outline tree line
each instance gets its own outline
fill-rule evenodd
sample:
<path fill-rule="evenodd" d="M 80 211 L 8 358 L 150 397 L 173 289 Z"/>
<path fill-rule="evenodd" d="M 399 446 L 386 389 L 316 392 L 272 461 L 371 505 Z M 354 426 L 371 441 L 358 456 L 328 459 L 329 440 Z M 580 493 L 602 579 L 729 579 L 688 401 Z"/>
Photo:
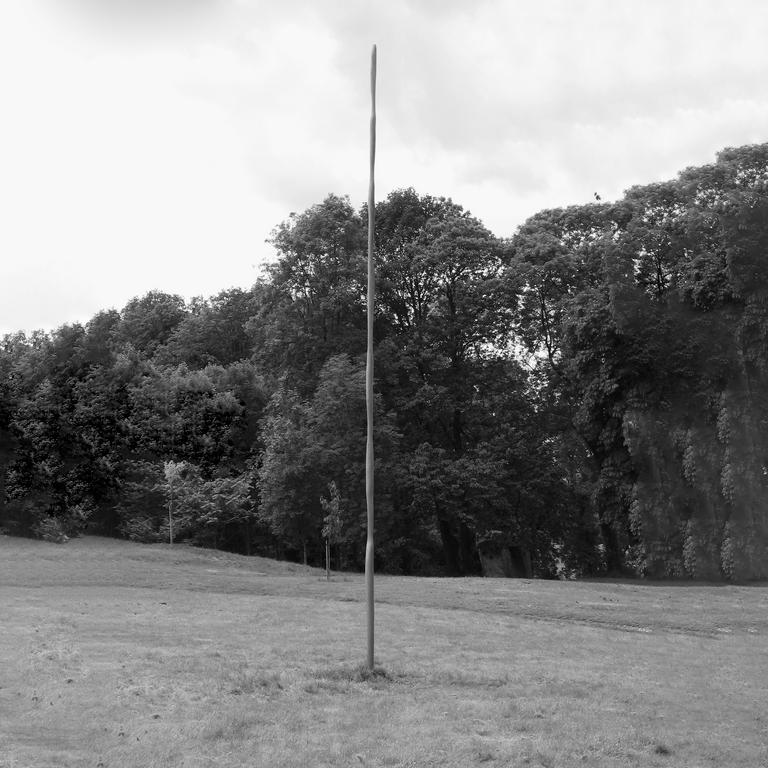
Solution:
<path fill-rule="evenodd" d="M 631 188 L 621 200 L 540 211 L 507 239 L 496 238 L 478 219 L 449 199 L 398 189 L 376 206 L 377 308 L 375 320 L 377 568 L 391 573 L 537 575 L 641 574 L 651 577 L 766 578 L 768 567 L 768 144 L 721 151 L 714 164 L 685 170 L 675 180 Z M 7 334 L 0 345 L 0 526 L 6 533 L 60 538 L 87 529 L 143 541 L 173 540 L 321 564 L 329 530 L 334 567 L 361 568 L 364 559 L 365 481 L 366 207 L 356 211 L 346 197 L 332 196 L 281 223 L 270 238 L 277 256 L 252 288 L 191 301 L 156 291 L 51 333 Z"/>

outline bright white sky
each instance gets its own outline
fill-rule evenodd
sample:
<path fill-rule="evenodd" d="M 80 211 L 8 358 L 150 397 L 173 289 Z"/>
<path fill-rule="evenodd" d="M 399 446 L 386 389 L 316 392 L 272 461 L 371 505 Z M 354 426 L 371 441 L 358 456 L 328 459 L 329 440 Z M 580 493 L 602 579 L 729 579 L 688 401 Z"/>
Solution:
<path fill-rule="evenodd" d="M 768 5 L 760 0 L 368 0 L 1 0 L 0 5 L 0 333 L 87 321 L 98 309 L 120 308 L 132 297 L 156 288 L 188 297 L 251 285 L 274 252 L 264 241 L 278 222 L 334 193 L 348 194 L 356 208 L 367 198 L 369 50 L 375 41 L 379 53 L 377 199 L 398 187 L 412 186 L 420 193 L 449 196 L 469 209 L 499 236 L 508 236 L 529 216 L 542 209 L 619 197 L 628 186 L 672 177 L 684 167 L 710 162 L 721 148 L 768 140 Z"/>

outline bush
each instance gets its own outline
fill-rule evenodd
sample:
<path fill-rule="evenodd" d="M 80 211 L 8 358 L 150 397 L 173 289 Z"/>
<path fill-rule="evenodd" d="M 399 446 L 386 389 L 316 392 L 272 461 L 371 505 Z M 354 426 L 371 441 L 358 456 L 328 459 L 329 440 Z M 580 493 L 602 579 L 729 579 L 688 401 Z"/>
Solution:
<path fill-rule="evenodd" d="M 66 516 L 62 520 L 65 533 L 70 537 L 77 537 L 86 529 L 87 525 L 93 514 L 95 507 L 91 501 L 87 500 L 68 507 Z"/>
<path fill-rule="evenodd" d="M 154 526 L 153 522 L 146 518 L 130 518 L 123 521 L 119 528 L 120 533 L 126 538 L 132 541 L 144 543 L 155 543 L 163 540 L 167 540 L 167 535 L 164 539 L 161 533 Z"/>
<path fill-rule="evenodd" d="M 45 516 L 36 522 L 32 529 L 33 534 L 37 537 L 49 542 L 60 544 L 66 543 L 69 539 L 65 531 L 62 521 L 57 518 L 49 516 Z"/>

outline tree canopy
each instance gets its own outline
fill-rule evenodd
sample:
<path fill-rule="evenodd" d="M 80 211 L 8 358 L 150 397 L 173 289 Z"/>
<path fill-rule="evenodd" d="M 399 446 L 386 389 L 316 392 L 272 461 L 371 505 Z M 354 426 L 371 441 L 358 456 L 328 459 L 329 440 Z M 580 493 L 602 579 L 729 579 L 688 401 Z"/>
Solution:
<path fill-rule="evenodd" d="M 504 241 L 451 199 L 398 189 L 376 205 L 377 307 L 375 320 L 377 569 L 400 573 L 535 575 L 621 573 L 653 577 L 766 578 L 768 569 L 768 144 L 723 150 L 709 166 L 686 169 L 673 180 L 631 188 L 621 200 L 540 211 Z M 323 562 L 330 503 L 334 504 L 333 543 L 343 567 L 360 568 L 365 556 L 365 206 L 357 212 L 346 197 L 331 196 L 276 226 L 271 239 L 276 256 L 256 285 L 190 301 L 155 291 L 90 320 L 45 333 L 6 335 L 0 343 L 0 529 L 15 535 L 67 536 L 88 528 L 144 541 L 167 540 L 172 518 L 174 541 Z"/>

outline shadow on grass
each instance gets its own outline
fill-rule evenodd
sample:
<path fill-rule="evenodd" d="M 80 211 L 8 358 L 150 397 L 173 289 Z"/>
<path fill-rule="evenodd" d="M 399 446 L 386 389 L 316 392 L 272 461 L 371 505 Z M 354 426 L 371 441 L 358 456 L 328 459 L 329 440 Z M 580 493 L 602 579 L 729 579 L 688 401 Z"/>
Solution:
<path fill-rule="evenodd" d="M 353 666 L 342 666 L 323 669 L 312 673 L 315 682 L 309 684 L 311 689 L 322 689 L 338 691 L 349 690 L 352 684 L 368 683 L 376 688 L 383 688 L 393 684 L 432 685 L 451 687 L 490 688 L 499 688 L 510 684 L 509 674 L 499 677 L 472 673 L 459 670 L 445 670 L 429 673 L 392 673 L 379 666 L 374 666 L 373 671 L 364 664 Z"/>
<path fill-rule="evenodd" d="M 374 665 L 373 669 L 369 668 L 366 664 L 360 664 L 355 666 L 346 666 L 329 668 L 315 672 L 312 676 L 318 679 L 333 682 L 363 683 L 364 682 L 386 682 L 394 679 L 383 667 Z"/>
<path fill-rule="evenodd" d="M 270 693 L 284 690 L 285 686 L 279 673 L 259 672 L 251 672 L 247 670 L 242 670 L 231 678 L 231 686 L 228 692 L 234 695 L 251 694 L 258 692 Z"/>
<path fill-rule="evenodd" d="M 352 691 L 354 686 L 365 684 L 377 690 L 385 689 L 395 679 L 383 668 L 377 665 L 372 669 L 364 664 L 353 666 L 344 666 L 327 668 L 315 671 L 311 675 L 313 679 L 304 686 L 304 691 L 311 694 L 322 692 L 337 693 L 348 693 Z"/>
<path fill-rule="evenodd" d="M 322 690 L 334 693 L 344 693 L 350 691 L 354 685 L 366 684 L 376 689 L 385 689 L 397 679 L 382 667 L 374 665 L 373 670 L 366 664 L 358 664 L 354 666 L 327 667 L 312 673 L 314 680 L 303 688 L 308 693 L 317 693 Z"/>
<path fill-rule="evenodd" d="M 740 580 L 699 580 L 691 578 L 651 578 L 594 576 L 571 580 L 567 583 L 582 584 L 592 584 L 604 586 L 625 586 L 657 588 L 661 587 L 672 588 L 710 588 L 749 587 L 764 588 L 768 587 L 768 580 L 764 579 Z"/>

